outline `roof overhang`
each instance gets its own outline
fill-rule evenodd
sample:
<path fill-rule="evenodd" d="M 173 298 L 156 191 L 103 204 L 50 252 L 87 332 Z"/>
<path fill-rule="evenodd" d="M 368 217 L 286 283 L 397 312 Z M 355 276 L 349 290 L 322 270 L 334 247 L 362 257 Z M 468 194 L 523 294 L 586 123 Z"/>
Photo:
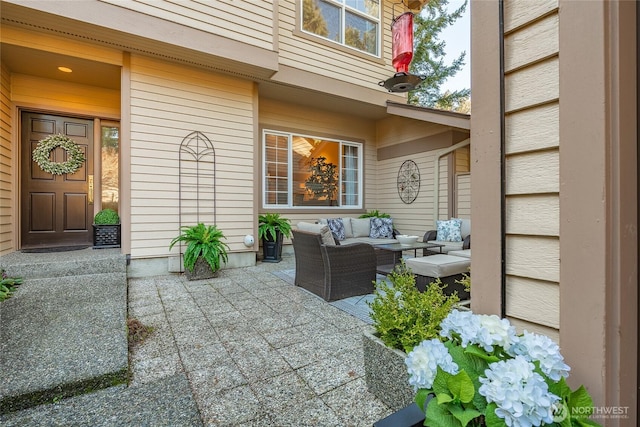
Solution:
<path fill-rule="evenodd" d="M 470 115 L 467 114 L 435 109 L 387 101 L 387 113 L 389 114 L 422 121 L 434 123 L 468 131 L 470 130 Z"/>

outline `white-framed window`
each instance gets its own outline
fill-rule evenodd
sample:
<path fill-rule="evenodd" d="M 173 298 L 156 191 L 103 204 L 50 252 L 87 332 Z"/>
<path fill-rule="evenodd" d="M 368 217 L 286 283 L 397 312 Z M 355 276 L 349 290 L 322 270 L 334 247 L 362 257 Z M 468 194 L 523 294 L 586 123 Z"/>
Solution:
<path fill-rule="evenodd" d="M 263 207 L 314 208 L 362 208 L 362 184 L 363 180 L 362 167 L 362 143 L 330 139 L 309 135 L 304 135 L 268 130 L 264 130 L 262 147 L 263 167 Z"/>
<path fill-rule="evenodd" d="M 306 32 L 358 50 L 376 56 L 380 56 L 380 0 L 302 0 L 302 30 Z"/>

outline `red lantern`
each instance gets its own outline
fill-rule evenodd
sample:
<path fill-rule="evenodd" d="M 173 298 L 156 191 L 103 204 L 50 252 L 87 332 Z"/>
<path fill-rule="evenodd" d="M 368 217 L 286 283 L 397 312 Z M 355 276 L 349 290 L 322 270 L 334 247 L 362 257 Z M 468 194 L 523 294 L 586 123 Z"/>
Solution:
<path fill-rule="evenodd" d="M 413 12 L 405 12 L 396 19 L 394 21 L 392 25 L 392 52 L 393 56 L 392 63 L 397 72 L 401 72 L 408 73 L 409 68 L 413 55 Z"/>

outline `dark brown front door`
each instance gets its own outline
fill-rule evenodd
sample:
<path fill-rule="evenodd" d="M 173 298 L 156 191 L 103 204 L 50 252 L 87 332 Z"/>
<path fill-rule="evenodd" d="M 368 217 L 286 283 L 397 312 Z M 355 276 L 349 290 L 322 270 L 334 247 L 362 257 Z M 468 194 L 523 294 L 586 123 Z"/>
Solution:
<path fill-rule="evenodd" d="M 92 244 L 92 229 L 93 209 L 92 200 L 89 196 L 89 180 L 93 173 L 93 121 L 89 120 L 34 113 L 22 112 L 21 130 L 21 245 L 23 249 L 39 247 L 70 246 Z M 68 136 L 80 147 L 84 154 L 85 163 L 72 174 L 55 175 L 43 171 L 37 163 L 32 160 L 32 154 L 39 141 L 47 137 L 58 133 Z M 51 150 L 50 161 L 60 163 L 67 161 L 67 151 L 60 147 Z"/>

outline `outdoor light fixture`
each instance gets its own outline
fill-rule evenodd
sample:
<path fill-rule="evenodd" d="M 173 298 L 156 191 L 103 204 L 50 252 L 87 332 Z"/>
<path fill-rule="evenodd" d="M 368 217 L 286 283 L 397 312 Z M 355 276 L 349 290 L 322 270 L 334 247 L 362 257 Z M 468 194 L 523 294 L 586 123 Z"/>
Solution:
<path fill-rule="evenodd" d="M 72 69 L 67 67 L 61 66 L 60 65 L 57 69 L 62 72 L 69 73 L 73 72 L 72 71 Z"/>
<path fill-rule="evenodd" d="M 380 81 L 379 85 L 384 87 L 390 92 L 407 92 L 416 88 L 426 77 L 415 75 L 409 73 L 409 66 L 413 57 L 413 12 L 405 12 L 397 18 L 394 18 L 392 22 L 392 52 L 393 56 L 392 63 L 396 71 L 394 76 L 384 81 Z"/>

